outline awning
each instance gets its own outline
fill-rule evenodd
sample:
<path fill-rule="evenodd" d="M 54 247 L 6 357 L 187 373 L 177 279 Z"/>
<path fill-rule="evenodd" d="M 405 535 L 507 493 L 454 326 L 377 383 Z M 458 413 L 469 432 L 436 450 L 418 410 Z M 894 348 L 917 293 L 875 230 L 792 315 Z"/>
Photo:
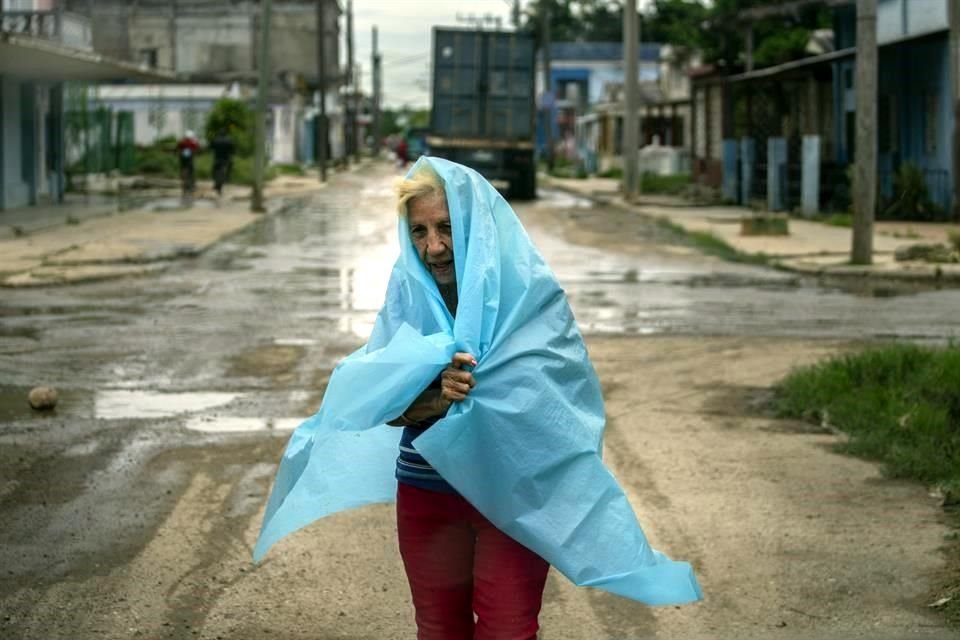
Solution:
<path fill-rule="evenodd" d="M 854 57 L 857 49 L 853 47 L 816 56 L 809 57 L 753 71 L 730 76 L 725 79 L 729 82 L 739 82 L 767 78 L 781 75 L 785 73 L 835 61 L 841 59 Z"/>
<path fill-rule="evenodd" d="M 740 82 L 774 77 L 792 71 L 848 58 L 856 58 L 856 46 L 820 55 L 808 57 L 793 61 L 744 73 L 728 76 L 719 80 L 729 82 Z M 937 28 L 932 30 L 910 34 L 878 43 L 879 50 L 917 40 L 948 34 L 948 30 L 943 28 Z"/>
<path fill-rule="evenodd" d="M 91 52 L 68 48 L 53 42 L 27 36 L 0 33 L 0 74 L 42 81 L 115 81 L 124 80 L 155 83 L 175 82 L 178 78 L 174 72 L 154 69 Z"/>

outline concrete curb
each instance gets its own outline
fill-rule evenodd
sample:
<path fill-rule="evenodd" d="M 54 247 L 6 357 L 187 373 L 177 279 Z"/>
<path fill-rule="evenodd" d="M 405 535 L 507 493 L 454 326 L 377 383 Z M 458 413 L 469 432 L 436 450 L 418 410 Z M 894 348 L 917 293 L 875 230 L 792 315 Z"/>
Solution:
<path fill-rule="evenodd" d="M 764 260 L 769 266 L 785 271 L 809 276 L 860 279 L 960 283 L 960 264 L 939 264 L 920 262 L 888 262 L 866 266 L 854 265 L 842 261 L 842 255 L 827 253 L 807 254 L 808 257 L 837 255 L 838 264 L 816 264 L 804 259 L 803 255 L 780 256 L 741 251 L 713 232 L 691 229 L 673 217 L 654 214 L 643 210 L 644 204 L 632 205 L 599 195 L 580 191 L 541 175 L 541 184 L 546 187 L 556 189 L 577 197 L 581 197 L 595 203 L 640 216 L 655 222 L 666 222 L 685 233 L 709 233 L 719 242 L 728 247 L 731 253 L 742 256 L 749 262 Z M 691 205 L 692 210 L 706 207 Z M 656 203 L 645 206 L 661 206 Z M 877 251 L 875 255 L 886 255 Z"/>

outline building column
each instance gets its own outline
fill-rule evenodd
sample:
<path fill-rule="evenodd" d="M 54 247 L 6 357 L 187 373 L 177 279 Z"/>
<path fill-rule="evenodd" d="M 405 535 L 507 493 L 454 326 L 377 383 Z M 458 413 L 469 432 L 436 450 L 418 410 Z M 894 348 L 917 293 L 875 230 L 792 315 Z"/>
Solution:
<path fill-rule="evenodd" d="M 0 74 L 0 211 L 6 210 L 6 200 L 5 193 L 6 175 L 8 163 L 5 156 L 6 140 L 5 128 L 7 123 L 11 120 L 5 110 L 5 102 L 6 78 Z"/>
<path fill-rule="evenodd" d="M 66 187 L 65 165 L 66 147 L 65 114 L 64 109 L 64 82 L 59 82 L 50 89 L 51 139 L 48 143 L 52 156 L 50 171 L 55 177 L 55 192 L 51 194 L 57 203 L 63 204 Z"/>

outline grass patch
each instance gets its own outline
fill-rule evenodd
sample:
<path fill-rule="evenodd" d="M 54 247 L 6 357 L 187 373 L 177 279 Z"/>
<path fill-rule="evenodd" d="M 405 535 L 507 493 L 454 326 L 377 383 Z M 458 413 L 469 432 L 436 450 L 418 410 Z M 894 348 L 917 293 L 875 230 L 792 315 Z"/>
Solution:
<path fill-rule="evenodd" d="M 781 416 L 827 423 L 851 436 L 843 447 L 845 451 L 882 462 L 890 477 L 912 479 L 941 487 L 950 492 L 960 491 L 960 347 L 932 348 L 903 344 L 870 348 L 858 353 L 834 357 L 815 365 L 795 370 L 782 382 L 777 391 L 776 408 Z"/>
<path fill-rule="evenodd" d="M 762 253 L 746 253 L 740 252 L 712 233 L 701 231 L 690 231 L 666 218 L 658 218 L 656 222 L 658 226 L 671 232 L 683 238 L 691 245 L 706 254 L 718 257 L 727 261 L 750 264 L 767 265 L 771 262 L 770 256 Z"/>
<path fill-rule="evenodd" d="M 690 184 L 691 179 L 689 175 L 684 174 L 674 175 L 661 175 L 649 173 L 644 173 L 641 180 L 641 190 L 642 194 L 671 195 L 678 196 L 683 194 Z"/>
<path fill-rule="evenodd" d="M 816 216 L 813 219 L 814 221 L 832 226 L 848 228 L 852 227 L 853 214 L 845 213 L 829 213 Z"/>
<path fill-rule="evenodd" d="M 612 167 L 598 174 L 598 177 L 604 178 L 619 179 L 623 179 L 623 169 L 618 167 Z"/>

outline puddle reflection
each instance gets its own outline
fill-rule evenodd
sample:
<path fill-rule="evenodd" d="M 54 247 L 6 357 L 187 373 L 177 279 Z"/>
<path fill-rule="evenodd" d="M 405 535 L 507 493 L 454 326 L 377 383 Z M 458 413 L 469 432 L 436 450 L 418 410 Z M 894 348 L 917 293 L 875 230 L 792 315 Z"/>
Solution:
<path fill-rule="evenodd" d="M 139 390 L 124 390 L 112 389 L 97 392 L 94 404 L 94 416 L 98 419 L 114 420 L 119 419 L 151 419 L 169 417 L 180 414 L 198 412 L 225 405 L 239 397 L 238 393 L 207 392 L 168 393 Z"/>

